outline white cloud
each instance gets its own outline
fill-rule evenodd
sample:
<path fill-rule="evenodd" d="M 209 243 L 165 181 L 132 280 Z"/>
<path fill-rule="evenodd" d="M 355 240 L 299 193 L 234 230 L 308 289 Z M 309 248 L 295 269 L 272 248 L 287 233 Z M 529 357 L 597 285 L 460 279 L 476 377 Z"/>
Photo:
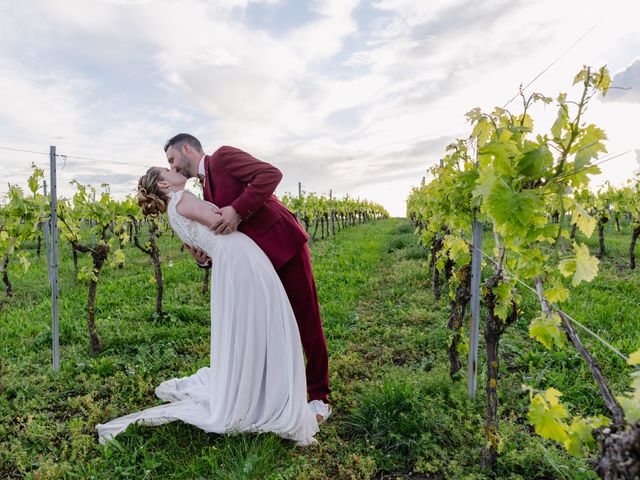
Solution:
<path fill-rule="evenodd" d="M 92 83 L 88 79 L 61 75 L 54 72 L 43 72 L 32 69 L 28 69 L 11 59 L 0 56 L 0 70 L 4 73 L 0 77 L 0 131 L 5 140 L 11 140 L 21 145 L 31 145 L 38 139 L 45 143 L 54 138 L 70 138 L 82 136 L 86 125 L 81 110 L 82 100 L 89 95 Z"/>
<path fill-rule="evenodd" d="M 233 144 L 281 167 L 286 175 L 280 190 L 296 190 L 298 181 L 339 196 L 352 190 L 387 202 L 394 196 L 393 214 L 404 215 L 402 203 L 412 184 L 417 184 L 428 166 L 442 156 L 445 143 L 469 131 L 463 113 L 476 106 L 488 109 L 502 104 L 557 57 L 594 23 L 596 27 L 537 81 L 532 89 L 552 95 L 569 88 L 573 75 L 584 64 L 607 64 L 621 74 L 632 63 L 640 46 L 639 5 L 626 0 L 603 12 L 596 0 L 552 2 L 441 0 L 316 0 L 302 5 L 283 0 L 221 0 L 215 1 L 27 0 L 0 4 L 0 69 L 0 99 L 6 107 L 0 113 L 0 144 L 43 150 L 52 142 L 65 152 L 144 165 L 163 163 L 162 143 L 178 130 L 195 132 L 210 151 L 222 144 Z M 588 118 L 607 130 L 611 153 L 638 149 L 632 118 L 638 118 L 638 103 L 593 102 Z M 278 32 L 250 27 L 245 20 L 253 7 L 273 17 L 293 6 L 309 10 L 303 22 Z M 112 191 L 127 191 L 140 168 L 105 164 L 95 177 L 107 178 L 111 171 L 118 183 Z M 605 165 L 605 177 L 622 178 L 633 171 L 632 162 Z M 87 175 L 85 163 L 69 161 L 63 175 Z M 540 129 L 548 125 L 555 113 L 555 108 L 537 111 Z M 7 168 L 14 181 L 21 173 Z"/>
<path fill-rule="evenodd" d="M 607 94 L 605 98 L 606 101 L 640 103 L 640 57 L 622 71 L 616 73 L 613 77 L 612 87 Z"/>

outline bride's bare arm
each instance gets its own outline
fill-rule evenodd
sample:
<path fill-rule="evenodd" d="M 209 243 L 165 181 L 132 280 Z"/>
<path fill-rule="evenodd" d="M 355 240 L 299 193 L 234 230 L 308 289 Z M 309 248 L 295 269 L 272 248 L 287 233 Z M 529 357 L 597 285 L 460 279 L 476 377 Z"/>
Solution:
<path fill-rule="evenodd" d="M 177 212 L 183 216 L 208 226 L 221 218 L 217 207 L 201 200 L 191 193 L 186 190 L 182 195 L 176 207 Z M 203 251 L 195 247 L 184 244 L 198 265 L 204 267 L 211 265 L 208 255 Z"/>
<path fill-rule="evenodd" d="M 177 212 L 181 215 L 209 227 L 215 222 L 220 219 L 220 211 L 218 207 L 204 201 L 195 196 L 191 192 L 185 191 L 182 195 L 176 207 Z"/>

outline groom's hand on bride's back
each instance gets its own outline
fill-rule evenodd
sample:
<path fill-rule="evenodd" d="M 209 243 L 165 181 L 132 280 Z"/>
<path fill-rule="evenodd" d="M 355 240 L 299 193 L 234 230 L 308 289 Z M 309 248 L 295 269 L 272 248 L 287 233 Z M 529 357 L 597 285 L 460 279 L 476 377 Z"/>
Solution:
<path fill-rule="evenodd" d="M 218 212 L 221 216 L 211 224 L 209 228 L 218 234 L 226 234 L 235 232 L 242 219 L 233 206 L 227 206 L 219 209 Z"/>

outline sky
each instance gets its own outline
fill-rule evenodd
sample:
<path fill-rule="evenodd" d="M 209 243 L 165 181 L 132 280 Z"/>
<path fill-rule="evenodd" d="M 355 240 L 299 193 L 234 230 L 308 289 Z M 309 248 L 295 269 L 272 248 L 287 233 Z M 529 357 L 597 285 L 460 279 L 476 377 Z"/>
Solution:
<path fill-rule="evenodd" d="M 137 180 L 150 165 L 166 165 L 162 144 L 177 132 L 196 134 L 209 154 L 222 145 L 232 145 L 278 167 L 285 175 L 275 194 L 297 192 L 300 181 L 304 191 L 364 198 L 383 204 L 393 216 L 404 216 L 406 196 L 444 152 L 446 145 L 471 133 L 464 114 L 476 106 L 488 111 L 504 104 L 525 84 L 549 67 L 528 89 L 554 97 L 563 90 L 576 96 L 571 80 L 583 65 L 608 66 L 618 88 L 592 102 L 585 119 L 607 131 L 609 154 L 625 154 L 604 164 L 594 186 L 608 180 L 617 186 L 637 172 L 640 155 L 640 2 L 636 0 L 601 1 L 583 0 L 312 0 L 23 0 L 0 0 L 0 196 L 8 190 L 7 183 L 25 185 L 33 161 L 48 171 L 48 155 L 12 151 L 7 148 L 46 152 L 55 144 L 59 154 L 58 191 L 63 197 L 72 193 L 71 179 L 97 186 L 106 181 L 116 197 L 134 192 Z M 534 109 L 536 129 L 548 129 L 556 114 L 555 105 Z M 516 100 L 508 108 L 519 109 Z"/>

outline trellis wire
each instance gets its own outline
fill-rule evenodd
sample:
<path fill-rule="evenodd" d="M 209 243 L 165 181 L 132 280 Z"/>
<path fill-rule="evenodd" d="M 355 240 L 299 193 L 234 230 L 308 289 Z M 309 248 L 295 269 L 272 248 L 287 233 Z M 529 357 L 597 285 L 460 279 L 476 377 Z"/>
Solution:
<path fill-rule="evenodd" d="M 569 315 L 554 304 L 550 302 L 548 302 L 553 309 L 565 316 L 576 325 L 591 335 L 603 344 L 607 348 L 617 355 L 626 362 L 629 358 L 621 352 L 607 341 L 587 327 Z M 503 265 L 503 271 L 510 277 L 533 293 L 538 296 L 537 291 L 518 278 L 518 277 L 505 266 Z M 492 257 L 480 249 L 478 250 L 481 254 L 495 265 L 497 266 L 498 262 Z"/>

